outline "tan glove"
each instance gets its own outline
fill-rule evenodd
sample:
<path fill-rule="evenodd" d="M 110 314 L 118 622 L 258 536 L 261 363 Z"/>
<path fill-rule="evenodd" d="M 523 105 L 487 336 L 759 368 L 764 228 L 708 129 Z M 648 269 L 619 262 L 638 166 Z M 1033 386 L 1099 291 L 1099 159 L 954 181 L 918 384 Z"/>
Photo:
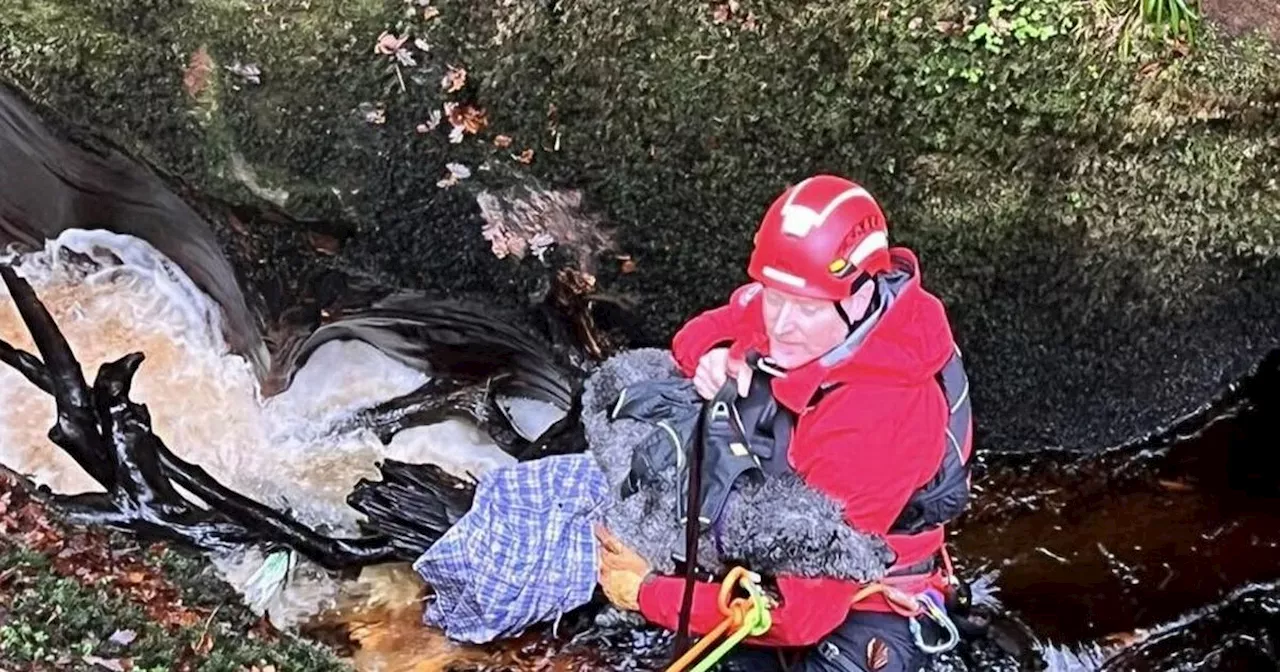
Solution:
<path fill-rule="evenodd" d="M 639 594 L 642 583 L 652 570 L 648 562 L 636 552 L 625 545 L 601 525 L 596 525 L 595 533 L 600 545 L 598 553 L 599 565 L 599 582 L 606 596 L 612 604 L 620 609 L 630 611 L 639 611 Z"/>

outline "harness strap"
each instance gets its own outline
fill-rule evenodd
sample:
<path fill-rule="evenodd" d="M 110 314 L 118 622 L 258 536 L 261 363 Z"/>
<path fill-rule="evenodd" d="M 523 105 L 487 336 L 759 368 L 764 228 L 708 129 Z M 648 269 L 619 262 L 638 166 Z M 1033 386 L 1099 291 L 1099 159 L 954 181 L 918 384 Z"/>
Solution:
<path fill-rule="evenodd" d="M 850 601 L 850 609 L 874 595 L 882 595 L 886 603 L 893 612 L 907 619 L 917 647 L 930 655 L 953 649 L 959 643 L 959 631 L 943 607 L 942 593 L 955 583 L 951 560 L 944 544 L 939 553 L 943 570 L 936 572 L 936 558 L 930 558 L 887 575 L 880 580 L 863 586 Z M 925 617 L 931 620 L 944 630 L 946 636 L 942 641 L 932 644 L 925 642 L 920 623 Z M 911 571 L 924 566 L 928 568 L 923 572 Z M 910 585 L 910 590 L 903 587 Z"/>

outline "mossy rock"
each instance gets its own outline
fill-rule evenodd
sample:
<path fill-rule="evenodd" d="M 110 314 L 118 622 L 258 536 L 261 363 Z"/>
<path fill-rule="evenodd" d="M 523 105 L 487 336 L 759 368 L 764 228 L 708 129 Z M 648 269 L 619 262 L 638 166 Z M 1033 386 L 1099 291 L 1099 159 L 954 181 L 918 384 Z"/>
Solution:
<path fill-rule="evenodd" d="M 734 3 L 418 0 L 149 0 L 16 0 L 19 9 L 0 15 L 0 68 L 13 80 L 76 122 L 101 130 L 214 199 L 247 204 L 270 202 L 297 221 L 342 228 L 344 246 L 333 263 L 411 287 L 520 296 L 537 286 L 538 262 L 495 259 L 483 237 L 475 193 L 519 183 L 579 190 L 617 232 L 618 246 L 638 264 L 634 273 L 602 268 L 601 285 L 636 297 L 647 320 L 643 344 L 662 343 L 690 313 L 721 301 L 741 281 L 754 224 L 769 200 L 788 183 L 823 170 L 863 181 L 886 207 L 895 239 L 920 253 L 928 286 L 946 301 L 971 370 L 980 444 L 997 449 L 1111 446 L 1193 411 L 1276 347 L 1279 224 L 1276 53 L 1260 38 L 1226 40 L 1208 26 L 1190 52 L 1143 42 L 1132 57 L 1118 57 L 1106 18 L 1046 0 L 951 2 L 925 8 L 907 0 L 827 0 L 797 5 L 748 1 Z M 447 124 L 423 134 L 417 128 L 447 101 L 485 108 L 490 126 L 451 144 Z M 258 228 L 259 253 L 301 259 L 293 223 Z M 381 32 L 403 37 L 414 66 L 373 50 Z M 475 174 L 449 190 L 435 186 L 450 161 L 466 164 Z M 451 66 L 467 69 L 467 86 L 450 94 L 440 84 Z M 260 83 L 227 69 L 257 64 Z M 535 152 L 530 166 L 510 158 L 527 147 Z M 493 146 L 499 133 L 513 139 L 509 149 Z M 241 260 L 258 277 L 272 271 Z"/>

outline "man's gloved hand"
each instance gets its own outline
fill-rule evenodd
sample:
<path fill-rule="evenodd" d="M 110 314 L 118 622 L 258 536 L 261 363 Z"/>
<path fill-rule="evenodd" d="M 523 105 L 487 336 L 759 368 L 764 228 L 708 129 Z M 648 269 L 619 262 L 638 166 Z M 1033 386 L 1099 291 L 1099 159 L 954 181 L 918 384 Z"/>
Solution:
<path fill-rule="evenodd" d="M 645 578 L 651 571 L 651 566 L 643 557 L 625 545 L 603 526 L 596 524 L 595 533 L 600 545 L 598 554 L 599 564 L 599 582 L 606 596 L 612 604 L 621 609 L 631 611 L 639 611 L 639 596 L 640 588 Z"/>
<path fill-rule="evenodd" d="M 718 347 L 710 350 L 700 358 L 693 379 L 695 388 L 701 397 L 708 400 L 714 397 L 731 377 L 736 379 L 739 396 L 744 397 L 749 393 L 752 374 L 752 369 L 741 359 L 731 357 L 729 347 Z"/>

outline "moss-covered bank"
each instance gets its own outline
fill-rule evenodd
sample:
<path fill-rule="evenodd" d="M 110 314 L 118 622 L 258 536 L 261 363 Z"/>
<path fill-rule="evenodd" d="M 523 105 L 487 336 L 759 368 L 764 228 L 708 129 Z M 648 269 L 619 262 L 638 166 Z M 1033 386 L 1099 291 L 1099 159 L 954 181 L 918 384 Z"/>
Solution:
<path fill-rule="evenodd" d="M 10 475 L 0 471 L 0 670 L 132 670 L 138 672 L 181 670 L 190 672 L 288 670 L 334 672 L 352 669 L 330 648 L 274 631 L 242 605 L 238 596 L 214 574 L 209 564 L 160 545 L 143 548 L 123 536 L 71 530 L 48 518 L 43 507 L 29 497 Z"/>
<path fill-rule="evenodd" d="M 1276 345 L 1279 202 L 1276 54 L 1262 39 L 1224 40 L 1210 31 L 1188 52 L 1165 45 L 1141 46 L 1131 58 L 1117 57 L 1111 24 L 1084 3 L 1011 0 L 922 4 L 905 0 L 825 0 L 803 3 L 412 0 L 12 0 L 0 17 L 0 70 L 71 119 L 105 131 L 203 191 L 232 202 L 273 201 L 298 218 L 321 222 L 342 245 L 337 261 L 402 284 L 464 291 L 527 292 L 530 282 L 491 254 L 473 196 L 481 189 L 527 183 L 583 190 L 638 266 L 630 274 L 609 263 L 599 273 L 603 285 L 639 298 L 651 341 L 664 339 L 688 313 L 718 301 L 740 281 L 754 219 L 780 187 L 814 171 L 836 171 L 862 180 L 884 201 L 898 241 L 918 249 L 929 285 L 947 301 L 972 371 L 981 438 L 991 448 L 1111 445 L 1197 406 Z M 448 118 L 433 129 L 430 116 L 449 101 L 460 124 L 468 108 L 487 112 L 487 126 L 452 144 Z M 263 228 L 268 244 L 254 254 L 295 255 L 294 238 Z M 449 189 L 436 186 L 452 161 L 474 173 Z M 513 158 L 532 148 L 528 165 Z"/>

